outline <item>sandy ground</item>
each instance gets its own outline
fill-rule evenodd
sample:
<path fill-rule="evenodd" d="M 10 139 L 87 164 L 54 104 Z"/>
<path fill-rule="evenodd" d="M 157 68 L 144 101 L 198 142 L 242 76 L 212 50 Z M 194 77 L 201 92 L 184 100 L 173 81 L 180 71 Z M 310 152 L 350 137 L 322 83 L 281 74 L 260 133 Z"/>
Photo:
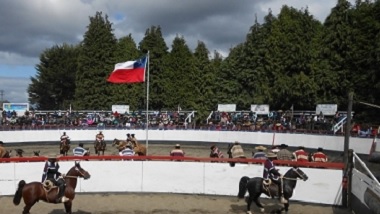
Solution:
<path fill-rule="evenodd" d="M 73 208 L 73 212 L 77 214 L 145 214 L 149 213 L 160 214 L 185 214 L 189 213 L 194 214 L 208 214 L 245 213 L 246 205 L 244 200 L 238 201 L 236 197 L 177 194 L 155 194 L 128 193 L 124 194 L 80 194 L 75 197 Z M 336 207 L 302 203 L 291 201 L 290 209 L 289 213 L 296 214 L 345 214 L 350 212 Z M 26 143 L 21 144 L 8 144 L 4 146 L 8 149 L 24 149 L 24 156 L 33 156 L 33 151 L 40 151 L 41 156 L 53 152 L 58 152 L 60 146 L 56 143 L 45 144 Z M 192 143 L 182 142 L 181 145 L 187 156 L 198 157 L 209 157 L 210 148 L 211 143 Z M 40 202 L 32 208 L 31 213 L 48 214 L 53 214 L 64 213 L 63 205 L 57 205 Z M 22 213 L 23 201 L 19 206 L 15 207 L 12 202 L 12 197 L 0 197 L 0 214 Z M 149 155 L 168 155 L 171 149 L 173 149 L 175 142 L 167 143 L 158 143 L 150 142 L 148 149 Z M 266 205 L 266 213 L 276 213 L 276 211 L 281 205 L 275 200 L 261 199 Z M 339 152 L 327 152 L 331 161 L 336 162 L 341 162 L 342 158 Z M 247 157 L 251 157 L 255 145 L 243 145 L 244 150 Z M 113 154 L 117 154 L 117 149 L 111 146 L 111 142 L 107 142 L 107 146 L 106 155 Z M 227 144 L 216 144 L 227 157 Z M 93 156 L 94 152 L 92 143 L 85 143 L 85 147 L 89 147 Z M 255 205 L 252 205 L 252 211 L 259 213 Z M 78 145 L 79 142 L 72 142 L 72 148 Z M 371 167 L 379 168 L 377 164 Z M 291 147 L 289 150 L 294 151 Z"/>
<path fill-rule="evenodd" d="M 73 202 L 73 213 L 76 214 L 230 214 L 241 214 L 245 213 L 246 206 L 244 200 L 238 200 L 234 197 L 195 195 L 177 194 L 152 194 L 129 193 L 125 194 L 98 194 L 84 195 L 86 194 L 77 195 Z M 289 213 L 296 214 L 348 214 L 349 212 L 336 207 L 299 203 L 291 201 Z M 65 213 L 63 204 L 49 204 L 42 202 L 38 202 L 31 210 L 31 214 L 58 214 Z M 0 197 L 0 213 L 14 214 L 18 214 L 22 213 L 22 203 L 15 207 L 12 203 L 12 197 Z M 262 201 L 265 205 L 266 209 L 266 213 L 275 213 L 282 205 L 278 204 L 276 200 L 263 199 Z M 260 213 L 256 207 L 252 206 L 252 211 L 256 213 Z"/>

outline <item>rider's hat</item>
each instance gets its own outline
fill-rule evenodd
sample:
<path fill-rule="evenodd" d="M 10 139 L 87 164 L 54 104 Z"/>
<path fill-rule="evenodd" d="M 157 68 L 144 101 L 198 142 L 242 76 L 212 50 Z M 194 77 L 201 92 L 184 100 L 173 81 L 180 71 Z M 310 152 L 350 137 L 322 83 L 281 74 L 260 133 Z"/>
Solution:
<path fill-rule="evenodd" d="M 180 144 L 176 144 L 175 147 L 176 148 L 180 148 Z"/>
<path fill-rule="evenodd" d="M 55 153 L 49 153 L 46 157 L 49 159 L 57 159 L 59 156 Z"/>
<path fill-rule="evenodd" d="M 267 148 L 261 145 L 254 148 L 257 150 L 263 151 L 267 149 Z"/>
<path fill-rule="evenodd" d="M 269 152 L 266 156 L 269 158 L 277 158 L 277 155 L 275 153 Z"/>

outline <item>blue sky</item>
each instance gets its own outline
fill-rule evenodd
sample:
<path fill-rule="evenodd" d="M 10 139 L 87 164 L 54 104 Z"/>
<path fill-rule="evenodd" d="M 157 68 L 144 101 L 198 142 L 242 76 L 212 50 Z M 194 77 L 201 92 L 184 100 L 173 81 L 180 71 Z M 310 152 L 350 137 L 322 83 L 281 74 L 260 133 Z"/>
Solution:
<path fill-rule="evenodd" d="M 332 0 L 240 0 L 238 5 L 236 1 L 224 0 L 130 0 L 126 1 L 96 0 L 67 1 L 63 0 L 0 0 L 0 90 L 4 90 L 4 99 L 13 102 L 28 102 L 27 88 L 30 83 L 30 77 L 35 77 L 36 73 L 34 66 L 39 63 L 39 55 L 46 49 L 56 44 L 76 44 L 80 42 L 89 22 L 89 17 L 95 15 L 96 11 L 100 11 L 108 15 L 113 25 L 114 32 L 117 38 L 131 34 L 136 43 L 140 42 L 144 35 L 147 28 L 153 25 L 160 25 L 167 45 L 169 48 L 176 35 L 183 35 L 190 48 L 194 49 L 198 41 L 203 41 L 211 52 L 216 50 L 226 57 L 230 48 L 244 41 L 245 37 L 253 23 L 256 13 L 260 22 L 270 8 L 276 16 L 284 4 L 300 9 L 308 7 L 311 14 L 322 22 L 330 12 L 331 8 L 335 6 L 336 1 Z"/>

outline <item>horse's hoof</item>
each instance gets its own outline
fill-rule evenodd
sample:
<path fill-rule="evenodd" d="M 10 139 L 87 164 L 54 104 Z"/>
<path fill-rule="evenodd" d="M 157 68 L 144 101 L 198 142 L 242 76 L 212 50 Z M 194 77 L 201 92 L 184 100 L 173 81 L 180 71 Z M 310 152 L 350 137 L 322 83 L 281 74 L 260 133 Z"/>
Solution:
<path fill-rule="evenodd" d="M 247 214 L 252 214 L 252 212 L 251 211 L 247 211 Z"/>
<path fill-rule="evenodd" d="M 260 208 L 260 212 L 264 213 L 265 211 L 265 209 L 264 208 Z"/>

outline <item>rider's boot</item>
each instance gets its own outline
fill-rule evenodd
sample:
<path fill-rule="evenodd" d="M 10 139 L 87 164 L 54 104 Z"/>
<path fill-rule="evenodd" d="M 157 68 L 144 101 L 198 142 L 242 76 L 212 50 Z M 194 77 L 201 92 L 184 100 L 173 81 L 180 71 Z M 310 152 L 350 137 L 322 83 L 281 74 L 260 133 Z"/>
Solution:
<path fill-rule="evenodd" d="M 284 204 L 288 203 L 288 202 L 283 195 L 281 188 L 279 188 L 279 193 L 280 203 Z"/>
<path fill-rule="evenodd" d="M 56 200 L 56 203 L 64 203 L 68 201 L 69 201 L 69 197 L 68 199 L 65 195 L 64 197 L 65 189 L 65 185 L 63 184 L 58 187 L 59 188 L 59 192 Z"/>

